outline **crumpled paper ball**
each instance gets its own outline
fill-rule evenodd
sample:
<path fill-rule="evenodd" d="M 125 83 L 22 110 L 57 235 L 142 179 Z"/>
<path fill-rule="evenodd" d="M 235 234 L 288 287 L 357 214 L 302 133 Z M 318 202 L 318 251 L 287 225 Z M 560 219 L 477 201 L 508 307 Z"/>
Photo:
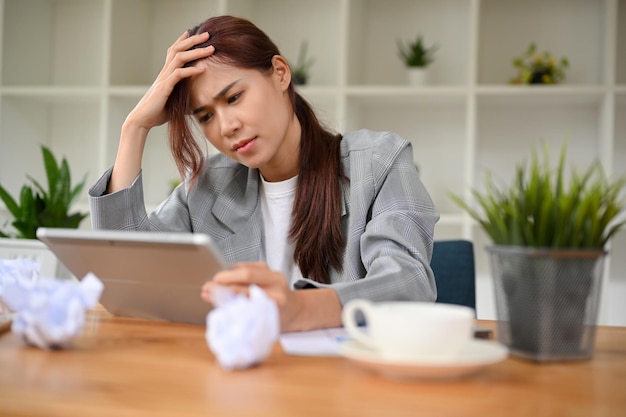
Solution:
<path fill-rule="evenodd" d="M 30 281 L 22 277 L 4 280 L 1 297 L 8 308 L 15 313 L 12 325 L 12 332 L 23 336 L 24 340 L 28 343 L 43 349 L 60 349 L 69 347 L 73 339 L 82 332 L 85 322 L 85 310 L 97 304 L 103 289 L 103 284 L 95 275 L 90 273 L 79 282 L 72 280 L 43 277 Z"/>
<path fill-rule="evenodd" d="M 3 289 L 5 285 L 19 281 L 26 285 L 36 282 L 40 275 L 41 266 L 40 263 L 29 258 L 17 258 L 15 259 L 0 259 L 0 315 L 5 314 L 10 314 L 11 310 L 6 305 L 3 301 Z"/>
<path fill-rule="evenodd" d="M 207 322 L 206 339 L 209 347 L 223 368 L 230 370 L 247 368 L 260 363 L 268 357 L 280 333 L 280 323 L 278 307 L 274 301 L 268 297 L 262 289 L 252 284 L 249 288 L 249 296 L 235 294 L 225 288 L 217 288 L 215 294 L 215 308 L 207 314 Z"/>

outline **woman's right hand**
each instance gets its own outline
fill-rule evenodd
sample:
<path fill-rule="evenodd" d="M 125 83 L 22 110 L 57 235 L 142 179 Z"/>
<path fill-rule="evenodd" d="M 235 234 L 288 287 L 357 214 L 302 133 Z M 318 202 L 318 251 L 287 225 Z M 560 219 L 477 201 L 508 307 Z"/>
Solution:
<path fill-rule="evenodd" d="M 118 151 L 107 189 L 107 193 L 112 193 L 128 187 L 134 182 L 141 170 L 143 153 L 148 134 L 151 128 L 164 124 L 168 121 L 165 106 L 176 84 L 183 79 L 201 74 L 205 70 L 205 66 L 192 66 L 184 67 L 186 63 L 211 56 L 214 51 L 213 45 L 203 48 L 189 49 L 208 40 L 209 36 L 207 32 L 191 36 L 185 31 L 168 49 L 165 64 L 151 86 L 132 111 L 128 115 L 122 127 Z"/>
<path fill-rule="evenodd" d="M 214 51 L 213 45 L 203 48 L 190 49 L 194 46 L 207 41 L 210 35 L 206 32 L 191 36 L 185 31 L 168 49 L 165 63 L 156 79 L 142 98 L 128 116 L 125 123 L 130 123 L 139 128 L 149 130 L 153 127 L 161 125 L 167 122 L 167 115 L 165 111 L 165 105 L 176 84 L 183 79 L 200 74 L 205 70 L 204 66 L 194 66 L 184 67 L 186 63 L 211 56 Z"/>

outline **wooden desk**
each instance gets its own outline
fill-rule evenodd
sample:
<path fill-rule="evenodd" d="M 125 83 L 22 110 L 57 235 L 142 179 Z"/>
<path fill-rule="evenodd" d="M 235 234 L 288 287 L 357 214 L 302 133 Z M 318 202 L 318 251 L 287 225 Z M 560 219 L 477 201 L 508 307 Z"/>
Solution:
<path fill-rule="evenodd" d="M 102 416 L 111 417 L 134 416 L 291 416 L 517 416 L 626 416 L 626 328 L 602 327 L 598 329 L 595 357 L 592 361 L 556 364 L 537 364 L 519 359 L 510 358 L 468 378 L 445 382 L 409 381 L 402 382 L 384 379 L 360 368 L 344 358 L 286 356 L 278 344 L 269 359 L 257 368 L 231 372 L 220 369 L 205 344 L 203 327 L 103 317 L 93 334 L 84 338 L 74 350 L 49 352 L 27 347 L 13 334 L 0 335 L 0 416 Z M 481 322 L 481 326 L 494 326 L 489 322 Z"/>

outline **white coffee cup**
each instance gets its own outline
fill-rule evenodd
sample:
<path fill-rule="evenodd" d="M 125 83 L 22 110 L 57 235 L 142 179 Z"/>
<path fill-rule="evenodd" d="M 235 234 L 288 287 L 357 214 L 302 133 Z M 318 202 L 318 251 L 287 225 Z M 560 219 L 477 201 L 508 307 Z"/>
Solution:
<path fill-rule="evenodd" d="M 450 304 L 406 301 L 373 303 L 362 299 L 349 301 L 344 307 L 342 317 L 343 323 L 349 335 L 358 342 L 378 352 L 383 358 L 400 360 L 423 359 L 427 357 L 436 360 L 449 360 L 457 357 L 473 338 L 474 310 L 468 307 Z M 361 313 L 366 323 L 366 328 L 357 326 L 357 312 Z"/>

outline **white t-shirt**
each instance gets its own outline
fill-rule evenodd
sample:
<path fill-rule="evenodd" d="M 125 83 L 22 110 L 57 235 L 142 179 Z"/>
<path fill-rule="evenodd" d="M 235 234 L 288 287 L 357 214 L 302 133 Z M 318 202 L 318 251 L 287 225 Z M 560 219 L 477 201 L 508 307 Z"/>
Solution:
<path fill-rule="evenodd" d="M 294 246 L 287 236 L 291 225 L 291 216 L 296 190 L 297 176 L 281 182 L 266 182 L 261 175 L 260 197 L 265 236 L 264 254 L 265 260 L 270 269 L 284 273 L 291 285 L 303 277 L 293 258 Z"/>

